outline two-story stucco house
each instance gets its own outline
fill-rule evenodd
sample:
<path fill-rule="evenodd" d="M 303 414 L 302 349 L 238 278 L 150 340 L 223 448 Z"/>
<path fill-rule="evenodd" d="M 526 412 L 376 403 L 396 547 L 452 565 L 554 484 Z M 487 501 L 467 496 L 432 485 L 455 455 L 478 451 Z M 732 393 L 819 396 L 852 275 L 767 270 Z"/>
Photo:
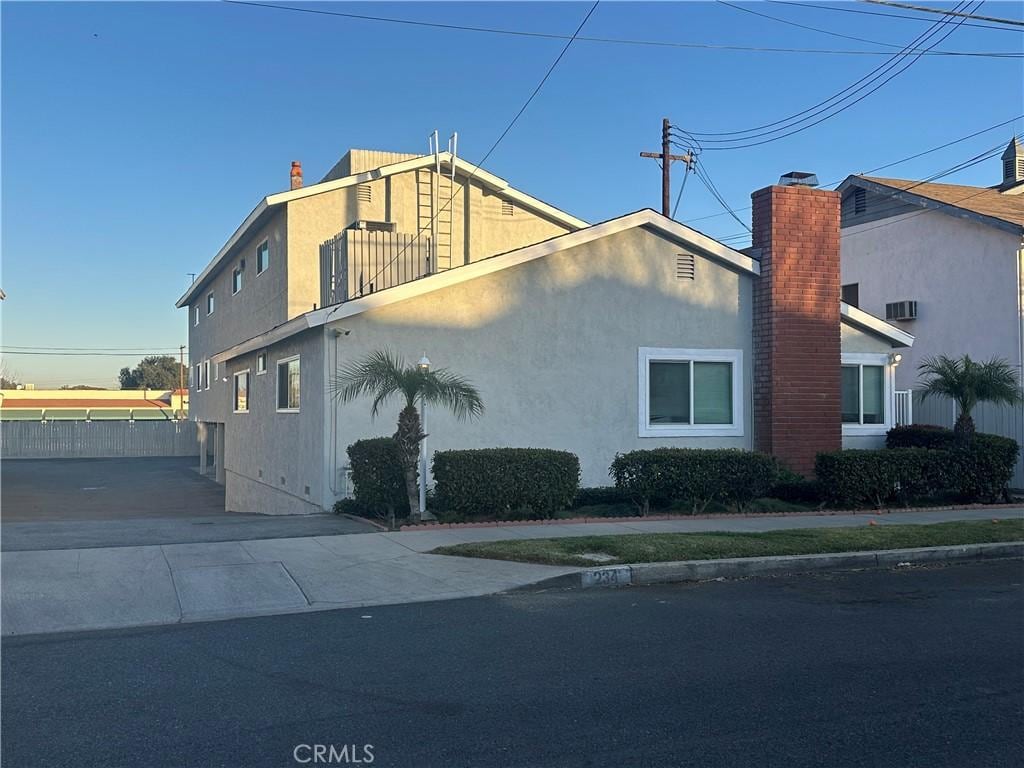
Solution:
<path fill-rule="evenodd" d="M 435 270 L 432 249 L 417 251 L 415 196 L 403 207 L 394 199 L 371 212 L 339 204 L 310 219 L 292 204 L 297 191 L 269 197 L 240 229 L 255 228 L 256 236 L 236 235 L 178 304 L 190 307 L 195 360 L 201 360 L 191 413 L 212 432 L 229 510 L 295 514 L 326 509 L 348 493 L 346 447 L 359 438 L 393 433 L 396 412 L 372 421 L 368 402 L 342 405 L 330 396 L 330 380 L 340 365 L 385 346 L 414 361 L 425 352 L 435 366 L 451 368 L 477 385 L 487 408 L 481 420 L 460 423 L 445 413 L 427 414 L 428 450 L 501 446 L 553 447 L 579 454 L 585 485 L 608 484 L 608 466 L 617 452 L 659 446 L 732 447 L 769 451 L 799 472 L 810 473 L 816 451 L 879 443 L 893 420 L 894 351 L 911 345 L 913 336 L 839 300 L 839 194 L 797 185 L 775 185 L 754 193 L 754 250 L 741 253 L 648 209 L 590 226 L 507 187 L 499 180 L 447 156 L 440 159 L 440 175 L 453 176 L 458 193 L 441 192 L 441 199 L 467 199 L 466 186 L 481 185 L 455 217 L 467 239 L 452 247 L 453 261 Z M 403 158 L 369 171 L 346 168 L 320 185 L 301 189 L 307 202 L 338 187 L 359 203 L 358 184 L 375 183 L 378 195 L 396 194 L 403 173 L 439 167 L 435 158 Z M 203 324 L 215 325 L 223 306 L 260 280 L 250 272 L 265 239 L 276 237 L 287 245 L 277 260 L 288 268 L 247 310 L 243 300 L 223 336 L 202 333 Z M 248 333 L 246 312 L 258 313 L 279 294 L 289 300 Z M 277 232 L 258 217 L 285 198 Z M 361 239 L 369 233 L 391 235 L 395 241 L 369 249 Z M 207 285 L 221 286 L 212 314 L 206 314 Z M 241 286 L 232 285 L 241 258 L 246 260 Z M 529 216 L 521 230 L 508 220 Z"/>
<path fill-rule="evenodd" d="M 968 353 L 975 360 L 1001 356 L 1020 369 L 1024 380 L 1024 148 L 1014 139 L 1002 155 L 1002 181 L 991 188 L 850 175 L 837 189 L 842 195 L 841 269 L 845 301 L 882 317 L 916 336 L 918 341 L 906 355 L 895 380 L 899 389 L 912 389 L 917 381 L 918 365 L 924 358 L 939 354 L 957 356 Z"/>

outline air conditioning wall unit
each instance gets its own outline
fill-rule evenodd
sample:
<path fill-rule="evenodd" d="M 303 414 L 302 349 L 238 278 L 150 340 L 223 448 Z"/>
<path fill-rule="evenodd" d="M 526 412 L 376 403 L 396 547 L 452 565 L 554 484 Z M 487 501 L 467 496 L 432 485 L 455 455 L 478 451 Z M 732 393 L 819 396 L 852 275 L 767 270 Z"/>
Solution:
<path fill-rule="evenodd" d="M 395 222 L 376 221 L 368 220 L 356 220 L 347 228 L 375 232 L 381 232 L 394 233 L 398 230 Z"/>
<path fill-rule="evenodd" d="M 900 320 L 900 321 L 916 319 L 918 314 L 917 301 L 911 300 L 903 300 L 905 301 L 892 302 L 886 304 L 886 320 Z"/>

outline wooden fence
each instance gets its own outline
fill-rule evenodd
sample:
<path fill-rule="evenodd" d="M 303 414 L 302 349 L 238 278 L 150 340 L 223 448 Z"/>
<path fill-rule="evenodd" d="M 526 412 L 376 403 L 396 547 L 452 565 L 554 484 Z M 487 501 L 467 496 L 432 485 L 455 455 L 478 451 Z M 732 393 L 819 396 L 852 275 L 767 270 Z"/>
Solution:
<path fill-rule="evenodd" d="M 0 454 L 4 459 L 17 458 L 74 458 L 198 456 L 197 424 L 190 421 L 6 421 L 0 424 Z"/>

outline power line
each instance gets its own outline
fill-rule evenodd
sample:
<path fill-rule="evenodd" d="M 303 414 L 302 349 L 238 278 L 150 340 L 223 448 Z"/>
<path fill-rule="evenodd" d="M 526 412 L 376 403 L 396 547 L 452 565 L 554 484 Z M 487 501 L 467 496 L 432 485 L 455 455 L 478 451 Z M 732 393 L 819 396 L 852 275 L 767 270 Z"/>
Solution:
<path fill-rule="evenodd" d="M 143 347 L 66 347 L 34 346 L 14 345 L 4 344 L 2 348 L 14 350 L 35 350 L 58 351 L 81 351 L 86 352 L 90 351 L 105 352 L 151 352 L 154 350 L 164 350 L 178 352 L 179 346 L 163 348 Z"/>
<path fill-rule="evenodd" d="M 959 138 L 907 157 L 902 158 L 862 172 L 857 175 L 866 175 L 913 160 L 963 142 L 1015 122 L 1024 118 L 1024 113 L 1009 119 Z M 686 221 L 690 223 L 729 215 L 725 212 L 698 217 Z M 826 183 L 821 186 L 829 186 L 840 183 L 844 179 Z M 736 207 L 734 210 L 749 210 L 752 206 Z"/>
<path fill-rule="evenodd" d="M 687 180 L 691 170 L 690 163 L 686 163 L 685 166 L 684 175 L 677 196 L 675 204 L 673 208 L 671 218 L 675 220 L 677 211 L 679 207 L 685 188 Z"/>
<path fill-rule="evenodd" d="M 581 30 L 599 5 L 600 0 L 596 0 L 591 7 L 559 54 L 550 66 L 541 80 L 525 102 L 484 156 L 467 178 L 466 183 L 467 187 L 472 179 L 510 131 L 540 91 L 567 52 Z M 408 241 L 397 254 L 387 262 L 367 281 L 371 283 L 402 256 L 414 243 L 418 241 L 423 231 L 430 228 L 441 213 L 448 209 L 452 201 L 451 198 L 435 212 L 425 227 L 421 227 L 413 238 Z"/>
<path fill-rule="evenodd" d="M 355 20 L 459 31 L 542 39 L 571 40 L 571 36 L 559 34 L 421 21 L 410 19 L 367 15 L 258 2 L 247 0 L 221 0 L 227 4 L 256 7 L 284 11 L 346 18 Z M 579 42 L 672 48 L 774 53 L 825 54 L 840 55 L 889 55 L 883 51 L 744 46 L 740 45 L 684 42 L 580 36 L 574 39 Z M 944 51 L 929 51 L 926 55 L 943 56 L 965 56 L 991 58 L 1018 58 L 1022 56 L 1020 52 L 974 51 Z"/>
<path fill-rule="evenodd" d="M 941 27 L 951 22 L 938 21 L 909 44 L 905 50 L 892 56 L 888 62 L 876 68 L 859 80 L 823 101 L 790 116 L 764 125 L 738 131 L 711 133 L 688 132 L 684 138 L 696 138 L 711 144 L 733 144 L 725 147 L 711 147 L 707 149 L 736 149 L 757 146 L 779 140 L 803 131 L 837 115 L 871 95 L 911 66 L 920 58 L 920 54 L 907 54 L 909 48 L 927 40 L 940 31 Z M 930 44 L 929 49 L 949 37 L 964 20 L 952 23 L 952 27 L 941 37 Z M 848 101 L 852 96 L 872 86 L 872 88 L 854 100 Z M 799 125 L 823 114 L 821 118 L 805 125 Z M 770 138 L 764 138 L 785 131 L 789 132 Z M 957 7 L 966 7 L 969 3 L 960 2 Z M 731 136 L 736 138 L 713 138 L 720 136 Z M 894 71 L 907 58 L 911 59 Z M 974 6 L 980 7 L 981 1 Z"/>
<path fill-rule="evenodd" d="M 7 350 L 0 350 L 0 355 L 54 356 L 54 357 L 69 356 L 84 356 L 89 357 L 106 356 L 132 358 L 143 356 L 174 357 L 168 353 L 124 352 L 95 352 L 51 351 L 37 351 Z"/>
<path fill-rule="evenodd" d="M 698 159 L 695 170 L 695 174 L 713 196 L 734 219 L 749 232 L 750 228 L 735 212 L 728 204 L 715 186 L 702 162 Z"/>
<path fill-rule="evenodd" d="M 893 7 L 908 10 L 912 10 L 931 13 L 938 13 L 964 17 L 968 19 L 972 19 L 1024 27 L 1024 21 L 1014 19 L 1010 19 L 977 15 L 972 12 L 945 11 L 945 10 L 896 2 L 889 0 L 858 0 L 861 2 Z"/>
<path fill-rule="evenodd" d="M 807 2 L 797 2 L 793 0 L 765 0 L 765 2 L 805 8 L 811 8 L 826 11 L 830 11 L 875 16 L 890 19 L 908 20 L 923 23 L 932 23 L 929 19 L 913 15 L 893 13 L 838 6 L 830 6 Z M 1009 32 L 1017 32 L 1019 31 L 1003 26 L 977 23 L 966 21 L 963 26 Z"/>

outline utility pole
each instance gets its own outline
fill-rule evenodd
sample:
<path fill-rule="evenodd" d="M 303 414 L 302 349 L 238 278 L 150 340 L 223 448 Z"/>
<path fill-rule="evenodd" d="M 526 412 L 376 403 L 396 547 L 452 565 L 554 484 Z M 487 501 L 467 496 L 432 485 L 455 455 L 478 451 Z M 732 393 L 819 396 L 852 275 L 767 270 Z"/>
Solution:
<path fill-rule="evenodd" d="M 179 419 L 184 419 L 184 364 L 183 359 L 185 345 L 179 345 L 179 352 L 180 357 L 179 364 Z"/>
<path fill-rule="evenodd" d="M 670 154 L 670 130 L 671 126 L 668 118 L 664 118 L 662 124 L 662 149 L 660 153 L 648 152 L 641 152 L 640 156 L 644 158 L 652 158 L 661 160 L 662 174 L 662 214 L 666 217 L 670 217 L 671 203 L 671 190 L 670 169 L 672 161 L 683 161 L 692 167 L 695 157 L 690 153 L 682 155 Z"/>

